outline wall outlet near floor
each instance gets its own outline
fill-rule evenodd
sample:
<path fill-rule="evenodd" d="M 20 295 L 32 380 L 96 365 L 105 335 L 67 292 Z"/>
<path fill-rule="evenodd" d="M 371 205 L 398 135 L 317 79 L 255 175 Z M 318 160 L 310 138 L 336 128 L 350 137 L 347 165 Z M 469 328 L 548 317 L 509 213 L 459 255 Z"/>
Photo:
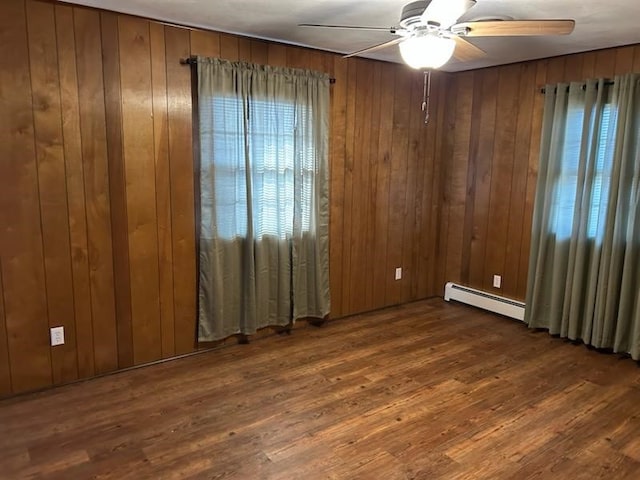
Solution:
<path fill-rule="evenodd" d="M 501 276 L 499 275 L 494 275 L 493 278 L 493 287 L 496 288 L 501 288 Z"/>
<path fill-rule="evenodd" d="M 402 269 L 401 267 L 397 267 L 395 270 L 395 280 L 400 280 L 402 277 Z"/>
<path fill-rule="evenodd" d="M 55 346 L 62 345 L 65 343 L 64 336 L 64 328 L 63 326 L 60 326 L 56 327 L 50 328 L 51 346 Z"/>

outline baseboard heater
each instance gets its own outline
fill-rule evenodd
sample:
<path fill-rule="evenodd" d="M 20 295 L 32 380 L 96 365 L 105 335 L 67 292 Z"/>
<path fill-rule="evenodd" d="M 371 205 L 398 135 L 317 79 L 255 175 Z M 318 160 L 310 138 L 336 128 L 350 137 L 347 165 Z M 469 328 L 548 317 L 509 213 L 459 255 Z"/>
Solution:
<path fill-rule="evenodd" d="M 456 284 L 452 282 L 448 282 L 445 286 L 445 294 L 444 299 L 447 301 L 453 300 L 480 308 L 519 320 L 524 320 L 524 314 L 525 304 L 521 302 L 492 294 L 471 288 Z"/>

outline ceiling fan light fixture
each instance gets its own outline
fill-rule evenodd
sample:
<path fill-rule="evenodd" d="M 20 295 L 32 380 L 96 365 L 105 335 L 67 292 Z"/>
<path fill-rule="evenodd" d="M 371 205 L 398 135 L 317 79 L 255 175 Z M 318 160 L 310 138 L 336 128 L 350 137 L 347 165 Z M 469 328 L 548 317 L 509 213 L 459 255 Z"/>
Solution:
<path fill-rule="evenodd" d="M 444 65 L 453 55 L 456 45 L 453 39 L 441 36 L 434 33 L 428 33 L 408 38 L 399 44 L 400 53 L 405 63 L 415 69 L 437 69 Z"/>

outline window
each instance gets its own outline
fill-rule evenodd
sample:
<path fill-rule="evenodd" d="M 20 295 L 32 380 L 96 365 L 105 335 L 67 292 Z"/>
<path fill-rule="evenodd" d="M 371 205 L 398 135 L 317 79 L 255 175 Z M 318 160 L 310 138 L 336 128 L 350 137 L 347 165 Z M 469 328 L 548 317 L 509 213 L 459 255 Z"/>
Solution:
<path fill-rule="evenodd" d="M 313 114 L 310 106 L 296 106 L 293 102 L 282 100 L 275 102 L 252 100 L 245 102 L 240 98 L 220 95 L 212 98 L 208 107 L 213 109 L 213 121 L 210 132 L 202 133 L 212 135 L 212 142 L 205 141 L 202 145 L 210 145 L 213 151 L 203 153 L 203 169 L 208 169 L 214 177 L 214 201 L 203 204 L 201 213 L 203 224 L 215 228 L 218 237 L 228 239 L 247 236 L 249 223 L 248 211 L 252 212 L 253 235 L 257 239 L 270 236 L 286 239 L 292 235 L 294 223 L 294 208 L 300 208 L 300 228 L 304 231 L 310 231 L 315 161 L 313 135 L 297 135 L 297 129 L 306 124 Z M 296 141 L 306 141 L 296 162 Z M 247 181 L 251 181 L 251 196 L 247 195 Z M 247 197 L 252 203 L 252 208 L 248 210 Z M 247 171 L 252 173 L 247 177 Z"/>
<path fill-rule="evenodd" d="M 576 205 L 578 197 L 578 182 L 580 174 L 580 158 L 586 153 L 581 151 L 583 142 L 585 115 L 583 105 L 569 105 L 561 151 L 560 171 L 558 175 L 554 193 L 551 221 L 551 229 L 558 239 L 567 239 L 571 237 L 574 226 L 574 218 L 579 212 L 580 205 Z M 589 189 L 585 189 L 584 194 L 588 196 L 588 208 L 587 237 L 602 239 L 606 215 L 614 147 L 613 133 L 616 128 L 616 112 L 611 104 L 606 104 L 603 109 L 601 118 L 597 120 L 595 111 L 589 119 L 589 130 L 595 132 L 596 146 L 590 145 L 586 148 L 595 148 L 597 153 L 594 168 L 594 180 Z"/>

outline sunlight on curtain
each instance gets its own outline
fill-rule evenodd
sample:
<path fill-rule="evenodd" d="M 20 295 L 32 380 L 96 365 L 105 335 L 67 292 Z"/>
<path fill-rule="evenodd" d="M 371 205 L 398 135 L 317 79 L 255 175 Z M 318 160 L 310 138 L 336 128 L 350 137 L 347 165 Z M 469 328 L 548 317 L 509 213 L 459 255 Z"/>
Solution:
<path fill-rule="evenodd" d="M 577 83 L 546 86 L 541 153 L 534 211 L 525 320 L 531 327 L 547 328 L 552 333 L 618 352 L 628 352 L 636 359 L 640 358 L 640 200 L 640 96 L 639 75 L 617 76 L 613 85 L 606 85 L 604 80 L 589 80 L 585 86 Z"/>
<path fill-rule="evenodd" d="M 328 263 L 328 116 L 329 84 L 327 75 L 299 70 L 252 65 L 240 62 L 198 58 L 198 99 L 200 142 L 200 242 L 199 341 L 219 339 L 237 333 L 249 334 L 266 325 L 286 325 L 300 317 L 324 317 L 329 310 Z"/>

